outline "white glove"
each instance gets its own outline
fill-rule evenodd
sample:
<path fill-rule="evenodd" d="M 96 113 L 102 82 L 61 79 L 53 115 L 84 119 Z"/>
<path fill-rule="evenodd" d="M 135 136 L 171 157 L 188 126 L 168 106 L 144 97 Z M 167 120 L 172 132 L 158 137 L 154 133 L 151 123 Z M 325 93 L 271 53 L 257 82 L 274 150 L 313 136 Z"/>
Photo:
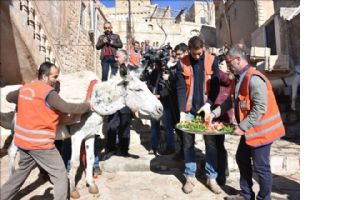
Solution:
<path fill-rule="evenodd" d="M 210 115 L 211 111 L 210 109 L 211 105 L 209 103 L 205 103 L 198 111 L 197 113 L 199 114 L 200 112 L 204 112 L 205 119 L 206 121 L 206 117 Z"/>
<path fill-rule="evenodd" d="M 180 122 L 179 120 L 180 123 L 188 121 L 187 116 L 188 115 L 184 112 L 180 112 Z"/>
<path fill-rule="evenodd" d="M 165 74 L 165 72 L 162 76 L 163 80 L 168 80 L 169 78 L 169 74 Z"/>

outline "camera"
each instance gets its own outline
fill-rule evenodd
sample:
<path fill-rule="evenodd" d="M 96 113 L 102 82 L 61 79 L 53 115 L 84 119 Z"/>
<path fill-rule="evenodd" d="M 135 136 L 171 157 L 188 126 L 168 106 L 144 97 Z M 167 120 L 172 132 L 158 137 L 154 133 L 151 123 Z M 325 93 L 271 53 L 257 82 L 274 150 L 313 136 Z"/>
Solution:
<path fill-rule="evenodd" d="M 163 46 L 162 48 L 158 49 L 151 49 L 144 54 L 143 57 L 143 65 L 144 69 L 141 75 L 141 80 L 147 80 L 154 69 L 159 69 L 163 73 L 169 73 L 168 69 L 167 64 L 170 58 L 170 54 L 169 50 L 167 46 Z"/>
<path fill-rule="evenodd" d="M 105 36 L 108 42 L 109 44 L 111 40 L 111 34 L 109 33 L 105 33 Z"/>

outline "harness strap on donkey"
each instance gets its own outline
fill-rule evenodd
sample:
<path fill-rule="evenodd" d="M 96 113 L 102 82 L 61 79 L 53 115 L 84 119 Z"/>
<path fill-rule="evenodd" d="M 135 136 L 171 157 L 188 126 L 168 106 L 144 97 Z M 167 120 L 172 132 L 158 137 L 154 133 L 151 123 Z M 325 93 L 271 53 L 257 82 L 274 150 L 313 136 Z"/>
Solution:
<path fill-rule="evenodd" d="M 91 80 L 88 88 L 86 97 L 86 101 L 89 101 L 94 87 L 97 82 L 99 81 L 96 80 Z M 86 167 L 86 155 L 85 146 L 84 142 L 85 142 L 83 139 L 81 146 L 81 151 L 82 155 L 81 157 L 83 165 L 84 170 Z"/>

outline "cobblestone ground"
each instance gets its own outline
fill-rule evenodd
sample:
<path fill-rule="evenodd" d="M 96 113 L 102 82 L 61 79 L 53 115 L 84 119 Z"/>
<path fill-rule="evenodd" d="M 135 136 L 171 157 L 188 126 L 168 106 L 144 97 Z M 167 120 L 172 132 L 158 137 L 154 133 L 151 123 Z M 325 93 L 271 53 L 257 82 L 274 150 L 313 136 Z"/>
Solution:
<path fill-rule="evenodd" d="M 135 120 L 131 134 L 131 142 L 130 153 L 138 155 L 138 159 L 119 157 L 121 156 L 113 156 L 108 160 L 99 162 L 104 173 L 95 179 L 100 191 L 96 196 L 89 193 L 85 183 L 84 174 L 78 182 L 77 187 L 81 195 L 80 199 L 124 200 L 131 199 L 156 200 L 157 199 L 173 199 L 180 200 L 191 199 L 204 200 L 209 199 L 213 200 L 222 199 L 226 196 L 236 194 L 240 188 L 238 183 L 239 179 L 239 173 L 234 158 L 236 148 L 239 142 L 239 138 L 232 136 L 227 136 L 226 141 L 226 146 L 229 156 L 229 163 L 230 175 L 227 180 L 227 184 L 223 187 L 223 193 L 216 195 L 211 192 L 206 186 L 206 181 L 202 166 L 198 165 L 197 184 L 191 194 L 184 194 L 181 189 L 184 181 L 183 172 L 183 161 L 173 161 L 171 156 L 162 156 L 156 157 L 149 155 L 147 150 L 149 145 L 149 126 L 143 124 Z M 295 200 L 300 198 L 299 150 L 299 145 L 283 140 L 282 140 L 273 145 L 272 152 L 273 183 L 272 198 L 278 200 L 290 199 Z M 37 167 L 30 175 L 18 193 L 16 199 L 32 200 L 53 199 L 53 187 L 51 183 L 43 181 L 38 175 L 39 172 Z M 4 151 L 1 154 L 1 185 L 9 178 L 8 173 L 8 157 Z M 198 156 L 200 160 L 203 160 L 204 146 L 202 137 L 196 137 L 196 149 L 200 150 Z M 255 180 L 254 190 L 258 192 L 258 185 Z"/>

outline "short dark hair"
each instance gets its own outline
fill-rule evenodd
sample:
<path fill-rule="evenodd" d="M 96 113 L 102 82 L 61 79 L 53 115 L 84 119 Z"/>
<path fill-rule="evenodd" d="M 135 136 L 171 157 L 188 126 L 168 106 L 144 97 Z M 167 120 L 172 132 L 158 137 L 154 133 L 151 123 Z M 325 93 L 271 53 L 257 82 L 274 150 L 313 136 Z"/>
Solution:
<path fill-rule="evenodd" d="M 204 47 L 204 42 L 199 36 L 195 36 L 191 38 L 190 39 L 189 41 L 188 44 L 189 49 L 199 49 Z"/>
<path fill-rule="evenodd" d="M 188 47 L 185 43 L 181 43 L 177 45 L 176 45 L 174 49 L 175 51 L 180 50 L 184 52 L 188 51 Z"/>
<path fill-rule="evenodd" d="M 42 80 L 44 75 L 49 76 L 50 74 L 51 69 L 52 67 L 56 67 L 55 64 L 54 64 L 50 62 L 43 62 L 40 66 L 38 70 L 38 79 L 41 80 Z"/>

